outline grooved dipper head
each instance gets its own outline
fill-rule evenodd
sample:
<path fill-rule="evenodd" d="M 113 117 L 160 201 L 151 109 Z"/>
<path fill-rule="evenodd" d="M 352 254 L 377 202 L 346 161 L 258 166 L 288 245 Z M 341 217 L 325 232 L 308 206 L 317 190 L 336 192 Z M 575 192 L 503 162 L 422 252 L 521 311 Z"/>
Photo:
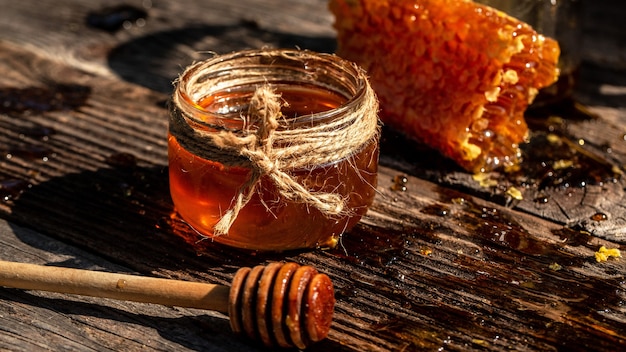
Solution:
<path fill-rule="evenodd" d="M 236 333 L 245 335 L 255 340 L 261 340 L 266 346 L 293 347 L 302 349 L 327 337 L 331 325 L 335 302 L 333 285 L 329 277 L 310 266 L 301 266 L 295 263 L 272 263 L 267 266 L 257 266 L 253 268 L 242 268 L 235 274 L 230 292 L 228 308 L 232 330 Z"/>

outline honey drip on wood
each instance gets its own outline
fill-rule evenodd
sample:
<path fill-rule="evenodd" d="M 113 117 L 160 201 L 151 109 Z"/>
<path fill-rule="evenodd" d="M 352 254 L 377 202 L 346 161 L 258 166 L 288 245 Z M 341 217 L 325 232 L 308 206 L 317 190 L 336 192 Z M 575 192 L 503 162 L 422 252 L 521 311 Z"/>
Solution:
<path fill-rule="evenodd" d="M 121 4 L 115 6 L 105 7 L 99 10 L 90 12 L 86 18 L 86 23 L 89 27 L 99 29 L 107 32 L 114 33 L 122 29 L 129 29 L 134 26 L 141 27 L 145 25 L 148 13 L 145 9 L 130 5 Z"/>
<path fill-rule="evenodd" d="M 18 179 L 5 179 L 0 181 L 0 200 L 5 202 L 15 200 L 22 194 L 22 192 L 29 188 L 31 185 L 26 181 Z"/>
<path fill-rule="evenodd" d="M 392 191 L 399 191 L 403 192 L 407 191 L 408 176 L 404 175 L 396 175 L 393 179 L 393 183 L 391 187 Z"/>
<path fill-rule="evenodd" d="M 16 87 L 0 88 L 0 113 L 9 114 L 21 114 L 29 112 L 40 113 L 44 112 L 70 110 L 74 110 L 84 105 L 91 92 L 91 88 L 82 85 L 62 84 L 53 84 L 49 86 L 39 87 L 16 88 Z"/>

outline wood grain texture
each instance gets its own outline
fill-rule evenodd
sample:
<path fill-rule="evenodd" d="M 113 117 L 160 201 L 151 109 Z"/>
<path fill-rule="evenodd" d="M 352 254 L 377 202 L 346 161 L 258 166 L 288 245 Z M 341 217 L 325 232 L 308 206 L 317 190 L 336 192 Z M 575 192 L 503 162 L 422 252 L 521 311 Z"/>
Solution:
<path fill-rule="evenodd" d="M 0 109 L 0 184 L 2 228 L 1 237 L 2 259 L 82 267 L 223 284 L 228 284 L 237 268 L 283 259 L 313 265 L 331 277 L 337 289 L 336 317 L 329 339 L 311 349 L 340 351 L 435 350 L 610 350 L 626 343 L 625 259 L 596 263 L 593 253 L 602 245 L 625 248 L 624 180 L 581 188 L 554 187 L 543 190 L 522 187 L 507 175 L 490 175 L 499 185 L 485 187 L 433 152 L 387 129 L 383 137 L 378 193 L 373 206 L 355 230 L 345 234 L 336 250 L 254 255 L 220 246 L 198 236 L 174 215 L 168 189 L 166 150 L 167 111 L 165 107 L 172 81 L 185 65 L 204 56 L 203 51 L 223 52 L 261 46 L 297 46 L 323 51 L 334 50 L 332 20 L 322 0 L 287 3 L 277 1 L 153 2 L 145 25 L 111 34 L 84 26 L 86 13 L 118 2 L 63 1 L 6 3 L 0 16 L 0 89 L 4 101 Z M 0 290 L 0 348 L 19 350 L 254 350 L 254 346 L 232 337 L 225 318 L 198 311 L 5 289 Z M 594 61 L 584 65 L 578 97 L 599 117 L 567 120 L 557 127 L 564 138 L 586 141 L 584 150 L 621 169 L 626 165 L 626 108 L 623 101 L 626 74 L 616 65 L 607 68 Z M 617 52 L 622 32 L 603 35 L 603 42 Z M 407 175 L 406 191 L 393 191 L 394 176 Z M 509 187 L 519 187 L 525 198 L 519 201 L 506 196 Z M 599 211 L 607 215 L 607 221 L 594 221 L 589 218 Z M 538 196 L 549 196 L 552 202 L 536 203 Z"/>
<path fill-rule="evenodd" d="M 23 351 L 65 350 L 70 351 L 131 351 L 148 350 L 163 351 L 172 350 L 249 351 L 252 347 L 244 342 L 238 341 L 227 333 L 230 329 L 227 318 L 221 314 L 208 311 L 163 306 L 33 291 L 26 291 L 3 288 L 0 293 L 0 350 Z M 106 261 L 99 257 L 28 229 L 0 221 L 0 245 L 3 257 L 31 263 L 118 273 L 137 274 L 127 268 Z"/>

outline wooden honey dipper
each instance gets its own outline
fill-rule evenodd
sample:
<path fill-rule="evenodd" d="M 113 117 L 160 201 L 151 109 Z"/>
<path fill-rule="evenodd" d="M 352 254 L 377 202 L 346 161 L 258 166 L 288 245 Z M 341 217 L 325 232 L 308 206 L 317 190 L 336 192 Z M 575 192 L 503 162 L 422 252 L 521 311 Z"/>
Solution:
<path fill-rule="evenodd" d="M 66 268 L 0 261 L 0 286 L 33 290 L 40 290 L 174 306 L 212 310 L 229 314 L 231 329 L 236 333 L 245 335 L 255 340 L 261 340 L 266 346 L 295 347 L 302 349 L 326 337 L 330 329 L 335 302 L 333 286 L 329 277 L 310 266 L 301 266 L 295 263 L 272 263 L 266 266 L 239 269 L 233 279 L 231 287 L 204 283 Z"/>

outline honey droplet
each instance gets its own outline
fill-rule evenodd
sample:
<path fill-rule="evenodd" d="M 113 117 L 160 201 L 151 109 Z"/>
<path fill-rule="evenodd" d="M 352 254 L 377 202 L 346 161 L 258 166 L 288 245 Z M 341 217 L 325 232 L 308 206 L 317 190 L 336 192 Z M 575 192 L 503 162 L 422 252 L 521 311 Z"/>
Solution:
<path fill-rule="evenodd" d="M 7 179 L 3 180 L 0 180 L 0 200 L 4 201 L 8 201 L 13 199 L 17 199 L 22 192 L 31 186 L 28 182 L 23 180 L 17 179 Z"/>
<path fill-rule="evenodd" d="M 20 158 L 26 160 L 39 160 L 47 161 L 50 156 L 54 154 L 51 149 L 43 146 L 33 145 L 28 145 L 26 146 L 16 147 L 9 150 L 5 157 L 8 159 L 15 157 Z"/>
<path fill-rule="evenodd" d="M 113 154 L 107 157 L 105 161 L 108 165 L 115 167 L 122 168 L 132 168 L 136 166 L 137 162 L 137 158 L 133 154 L 121 152 L 119 153 Z"/>
<path fill-rule="evenodd" d="M 116 288 L 119 289 L 124 289 L 124 288 L 126 285 L 126 280 L 122 279 L 119 279 L 116 284 Z"/>
<path fill-rule="evenodd" d="M 602 221 L 606 221 L 608 218 L 608 216 L 606 214 L 602 213 L 598 212 L 600 213 L 597 213 L 592 216 L 591 215 L 591 219 L 598 222 Z"/>
<path fill-rule="evenodd" d="M 393 185 L 391 186 L 391 190 L 405 192 L 407 189 L 406 185 L 408 182 L 408 177 L 404 175 L 396 175 L 393 179 Z"/>
<path fill-rule="evenodd" d="M 89 27 L 96 28 L 111 33 L 117 32 L 119 30 L 124 29 L 128 29 L 135 25 L 139 27 L 145 25 L 148 14 L 144 9 L 129 5 L 119 5 L 115 6 L 102 8 L 101 10 L 92 12 L 87 15 L 86 22 Z"/>
<path fill-rule="evenodd" d="M 452 201 L 452 203 L 459 205 L 463 205 L 467 202 L 466 201 L 465 199 L 461 197 L 456 197 L 458 198 L 454 198 L 450 201 Z"/>
<path fill-rule="evenodd" d="M 57 132 L 52 128 L 47 127 L 43 126 L 34 126 L 36 127 L 25 128 L 19 130 L 19 138 L 23 140 L 29 138 L 39 139 L 44 141 L 48 140 L 50 136 Z"/>
<path fill-rule="evenodd" d="M 27 112 L 44 112 L 53 111 L 74 110 L 83 105 L 91 93 L 91 88 L 85 86 L 57 84 L 49 87 L 39 87 L 17 88 L 12 87 L 4 88 L 0 88 L 0 101 L 3 101 L 0 105 L 0 112 L 4 113 L 19 114 Z"/>

